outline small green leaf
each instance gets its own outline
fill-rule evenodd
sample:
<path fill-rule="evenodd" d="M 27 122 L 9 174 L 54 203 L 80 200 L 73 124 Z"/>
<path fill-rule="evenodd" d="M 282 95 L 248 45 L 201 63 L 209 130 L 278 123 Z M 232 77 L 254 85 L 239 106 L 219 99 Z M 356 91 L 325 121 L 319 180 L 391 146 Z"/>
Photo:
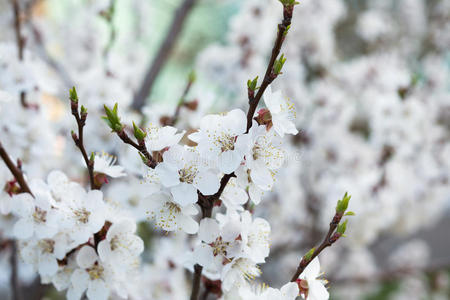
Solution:
<path fill-rule="evenodd" d="M 299 4 L 299 2 L 295 0 L 279 0 L 283 5 L 284 6 L 293 6 Z"/>
<path fill-rule="evenodd" d="M 304 256 L 304 259 L 308 261 L 311 259 L 315 251 L 315 248 L 313 248 L 307 252 Z"/>
<path fill-rule="evenodd" d="M 256 76 L 253 80 L 249 80 L 247 81 L 247 85 L 248 89 L 253 90 L 251 91 L 255 91 L 257 87 L 258 76 Z"/>
<path fill-rule="evenodd" d="M 342 236 L 344 236 L 344 234 L 346 230 L 348 220 L 345 220 L 345 221 L 338 225 L 336 231 L 338 233 Z"/>
<path fill-rule="evenodd" d="M 140 152 L 138 152 L 139 156 L 140 156 L 142 161 L 143 161 L 144 164 L 147 164 L 148 163 L 148 159 Z"/>
<path fill-rule="evenodd" d="M 349 201 L 351 198 L 351 196 L 346 192 L 342 199 L 340 200 L 338 200 L 336 208 L 336 213 L 344 214 L 348 207 Z"/>
<path fill-rule="evenodd" d="M 95 156 L 94 152 L 92 152 L 89 159 L 90 161 L 94 162 L 95 158 Z"/>
<path fill-rule="evenodd" d="M 284 54 L 281 54 L 280 58 L 279 59 L 275 61 L 273 69 L 274 74 L 278 75 L 279 74 L 280 74 L 285 62 L 286 62 L 286 57 L 285 59 Z"/>
<path fill-rule="evenodd" d="M 355 216 L 355 213 L 353 211 L 349 211 L 345 213 L 344 216 Z"/>
<path fill-rule="evenodd" d="M 145 132 L 135 124 L 134 120 L 133 123 L 134 134 L 135 138 L 139 141 L 143 140 L 146 136 L 146 132 Z"/>
<path fill-rule="evenodd" d="M 74 86 L 73 88 L 69 90 L 69 96 L 70 100 L 74 102 L 78 102 L 78 98 L 77 94 L 76 89 Z"/>
<path fill-rule="evenodd" d="M 87 114 L 87 110 L 82 104 L 81 109 L 81 114 Z"/>
<path fill-rule="evenodd" d="M 124 126 L 121 124 L 120 119 L 117 113 L 118 109 L 118 104 L 116 103 L 113 108 L 112 110 L 108 107 L 105 104 L 104 107 L 106 115 L 106 116 L 101 117 L 106 121 L 107 124 L 112 130 L 117 132 L 122 130 Z"/>

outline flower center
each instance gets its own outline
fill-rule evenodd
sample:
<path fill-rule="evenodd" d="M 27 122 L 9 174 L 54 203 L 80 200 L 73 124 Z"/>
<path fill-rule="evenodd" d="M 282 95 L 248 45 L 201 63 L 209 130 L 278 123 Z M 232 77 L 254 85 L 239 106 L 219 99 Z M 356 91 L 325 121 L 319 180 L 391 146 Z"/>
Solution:
<path fill-rule="evenodd" d="M 111 240 L 110 242 L 111 248 L 112 252 L 113 251 L 119 248 L 120 244 L 120 240 L 118 236 L 114 236 Z"/>
<path fill-rule="evenodd" d="M 39 243 L 39 247 L 40 247 L 43 253 L 53 253 L 54 249 L 55 242 L 53 240 L 47 239 L 43 239 L 45 240 L 41 240 L 37 243 Z"/>
<path fill-rule="evenodd" d="M 37 207 L 36 206 L 35 211 L 32 216 L 33 216 L 34 221 L 38 223 L 45 223 L 46 221 L 46 216 L 47 212 L 41 209 Z"/>
<path fill-rule="evenodd" d="M 226 250 L 230 243 L 228 242 L 224 242 L 222 239 L 222 237 L 218 237 L 214 242 L 209 245 L 213 248 L 213 255 L 216 256 L 220 254 L 226 256 L 227 253 Z"/>
<path fill-rule="evenodd" d="M 90 277 L 91 280 L 95 280 L 101 278 L 103 274 L 104 270 L 105 269 L 101 266 L 97 264 L 95 264 L 92 268 L 88 269 L 88 273 Z"/>
<path fill-rule="evenodd" d="M 176 214 L 181 212 L 181 209 L 176 203 L 172 202 L 166 202 L 164 206 L 169 210 L 170 214 L 171 215 Z"/>
<path fill-rule="evenodd" d="M 179 176 L 180 181 L 185 183 L 192 184 L 198 172 L 193 166 L 189 166 L 191 167 L 184 168 L 178 171 L 180 178 Z"/>
<path fill-rule="evenodd" d="M 223 134 L 217 139 L 217 143 L 218 143 L 220 147 L 222 152 L 234 150 L 235 143 L 236 139 L 237 138 L 228 134 Z"/>
<path fill-rule="evenodd" d="M 75 215 L 78 221 L 85 224 L 88 223 L 91 212 L 88 211 L 84 208 L 77 210 L 74 211 L 74 215 Z"/>

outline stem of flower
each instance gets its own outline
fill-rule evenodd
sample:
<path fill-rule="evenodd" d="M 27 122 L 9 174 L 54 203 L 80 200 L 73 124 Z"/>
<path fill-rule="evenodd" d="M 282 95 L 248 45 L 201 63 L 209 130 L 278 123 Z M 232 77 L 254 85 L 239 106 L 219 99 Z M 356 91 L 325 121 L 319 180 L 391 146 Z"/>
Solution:
<path fill-rule="evenodd" d="M 288 29 L 291 24 L 292 15 L 294 6 L 287 8 L 285 5 L 284 10 L 284 17 L 282 21 L 278 26 L 278 33 L 274 45 L 272 49 L 272 53 L 265 73 L 263 81 L 261 85 L 258 90 L 257 94 L 253 98 L 253 93 L 249 93 L 249 108 L 247 116 L 247 133 L 252 125 L 252 120 L 255 113 L 257 107 L 266 89 L 273 81 L 280 74 L 274 73 L 274 65 L 277 58 L 279 54 L 286 35 Z M 286 13 L 287 9 L 290 13 Z"/>
<path fill-rule="evenodd" d="M 329 226 L 328 232 L 326 236 L 320 245 L 314 250 L 312 254 L 303 256 L 295 273 L 291 279 L 291 282 L 295 282 L 301 274 L 313 259 L 319 255 L 325 248 L 329 247 L 335 243 L 339 239 L 340 235 L 336 232 L 335 232 L 337 227 L 339 223 L 342 218 L 342 214 L 336 213 L 331 222 Z"/>
<path fill-rule="evenodd" d="M 71 100 L 71 111 L 73 116 L 74 116 L 77 123 L 78 131 L 78 136 L 72 131 L 72 137 L 76 146 L 78 147 L 82 155 L 88 170 L 91 189 L 100 189 L 100 187 L 95 184 L 94 173 L 94 160 L 89 159 L 84 144 L 83 133 L 83 129 L 85 125 L 87 117 L 87 112 L 84 112 L 80 115 L 78 107 L 78 102 Z"/>
<path fill-rule="evenodd" d="M 153 158 L 150 153 L 149 153 L 144 140 L 140 141 L 137 143 L 132 140 L 125 131 L 124 129 L 123 129 L 118 132 L 116 132 L 119 138 L 125 143 L 130 145 L 139 151 L 146 159 L 146 165 L 151 168 L 155 168 L 157 164 L 157 163 Z"/>
<path fill-rule="evenodd" d="M 3 160 L 17 181 L 21 188 L 21 191 L 24 192 L 31 194 L 33 197 L 33 195 L 27 183 L 24 178 L 22 170 L 19 168 L 20 164 L 18 162 L 17 166 L 13 163 L 10 157 L 7 153 L 1 142 L 0 143 L 0 156 Z"/>

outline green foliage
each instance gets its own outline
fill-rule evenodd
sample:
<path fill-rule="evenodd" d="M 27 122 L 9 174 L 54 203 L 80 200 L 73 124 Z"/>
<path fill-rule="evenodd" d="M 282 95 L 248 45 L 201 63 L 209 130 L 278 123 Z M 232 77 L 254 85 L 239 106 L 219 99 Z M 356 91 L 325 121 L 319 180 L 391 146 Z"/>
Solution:
<path fill-rule="evenodd" d="M 255 91 L 257 87 L 258 76 L 257 76 L 252 80 L 249 79 L 247 82 L 247 85 L 248 89 L 253 90 L 251 91 Z"/>
<path fill-rule="evenodd" d="M 293 6 L 299 4 L 299 2 L 295 0 L 279 0 L 283 5 L 284 6 Z"/>
<path fill-rule="evenodd" d="M 134 120 L 133 123 L 134 134 L 135 138 L 139 141 L 144 139 L 146 136 L 146 132 L 145 132 L 135 124 Z"/>
<path fill-rule="evenodd" d="M 304 256 L 304 259 L 308 261 L 311 260 L 312 257 L 315 251 L 315 248 L 313 248 L 307 252 Z"/>
<path fill-rule="evenodd" d="M 76 89 L 74 86 L 73 88 L 69 90 L 69 96 L 70 100 L 76 103 L 78 102 L 78 98 L 77 94 Z"/>
<path fill-rule="evenodd" d="M 105 105 L 104 106 L 106 116 L 103 116 L 102 118 L 112 130 L 113 131 L 118 132 L 122 130 L 124 126 L 121 124 L 120 119 L 117 112 L 118 110 L 118 104 L 116 103 L 113 108 L 112 110 Z"/>
<path fill-rule="evenodd" d="M 341 236 L 345 236 L 346 227 L 347 227 L 348 220 L 343 221 L 345 222 L 340 223 L 337 227 L 336 232 L 340 234 Z"/>
<path fill-rule="evenodd" d="M 285 59 L 284 54 L 281 54 L 280 58 L 279 59 L 275 61 L 273 69 L 275 75 L 276 73 L 276 75 L 280 74 L 285 62 L 286 62 L 286 57 Z"/>
<path fill-rule="evenodd" d="M 338 200 L 336 208 L 336 213 L 343 214 L 344 214 L 348 207 L 349 202 L 351 198 L 351 195 L 348 195 L 347 191 L 341 200 Z M 350 212 L 350 216 L 352 213 L 353 212 Z"/>

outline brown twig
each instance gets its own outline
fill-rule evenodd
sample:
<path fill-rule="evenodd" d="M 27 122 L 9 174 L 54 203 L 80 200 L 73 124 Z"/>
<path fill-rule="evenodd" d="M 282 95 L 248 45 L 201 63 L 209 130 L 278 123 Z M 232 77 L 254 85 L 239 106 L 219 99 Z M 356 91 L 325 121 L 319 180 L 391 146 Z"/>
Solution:
<path fill-rule="evenodd" d="M 19 160 L 17 165 L 14 164 L 4 148 L 1 142 L 0 143 L 0 156 L 3 160 L 17 181 L 19 185 L 21 188 L 21 192 L 25 192 L 31 194 L 33 197 L 33 195 L 27 183 L 24 178 L 23 173 L 19 166 L 20 166 L 20 162 Z"/>
<path fill-rule="evenodd" d="M 18 57 L 19 61 L 23 61 L 24 57 L 25 38 L 22 36 L 21 31 L 22 22 L 21 19 L 21 14 L 19 0 L 11 0 L 11 3 L 13 7 L 14 17 L 14 24 L 18 53 Z M 20 99 L 22 106 L 26 108 L 28 105 L 26 99 L 26 93 L 22 91 L 21 93 L 20 91 Z"/>
<path fill-rule="evenodd" d="M 200 283 L 202 271 L 203 267 L 197 264 L 195 265 L 194 266 L 194 270 L 193 285 L 192 292 L 190 298 L 190 300 L 197 300 L 199 295 L 200 287 Z"/>
<path fill-rule="evenodd" d="M 128 135 L 123 128 L 123 129 L 117 132 L 116 132 L 119 138 L 125 143 L 130 145 L 136 149 L 144 156 L 146 160 L 145 163 L 148 167 L 152 168 L 156 168 L 157 163 L 149 152 L 145 144 L 145 141 L 143 140 L 138 141 L 137 143 L 132 140 Z"/>
<path fill-rule="evenodd" d="M 72 131 L 72 138 L 75 144 L 79 149 L 82 155 L 88 170 L 90 182 L 91 189 L 99 189 L 101 187 L 96 185 L 94 175 L 94 160 L 89 159 L 84 144 L 83 133 L 83 129 L 85 125 L 87 117 L 87 112 L 82 105 L 82 110 L 80 114 L 78 107 L 78 98 L 73 98 L 72 95 L 70 100 L 71 104 L 71 113 L 75 118 L 77 123 L 78 131 L 78 135 Z"/>
<path fill-rule="evenodd" d="M 295 282 L 301 274 L 313 259 L 319 255 L 325 248 L 329 247 L 335 243 L 339 239 L 341 235 L 339 233 L 335 232 L 338 225 L 342 218 L 343 214 L 341 213 L 336 213 L 331 222 L 329 226 L 328 232 L 326 236 L 320 245 L 313 250 L 312 254 L 303 256 L 303 257 L 295 273 L 291 279 L 291 282 Z"/>
<path fill-rule="evenodd" d="M 278 31 L 276 39 L 274 45 L 272 49 L 272 53 L 265 73 L 263 81 L 257 92 L 256 96 L 254 96 L 254 91 L 249 91 L 249 108 L 247 116 L 247 133 L 252 125 L 252 120 L 255 113 L 258 105 L 266 89 L 274 80 L 279 75 L 274 70 L 274 65 L 279 54 L 286 35 L 288 29 L 291 24 L 292 15 L 293 13 L 294 5 L 285 5 L 284 8 L 283 18 L 282 22 L 278 26 Z"/>
<path fill-rule="evenodd" d="M 19 60 L 23 60 L 24 54 L 24 50 L 25 40 L 23 36 L 21 34 L 21 23 L 20 9 L 19 0 L 11 0 L 11 3 L 13 7 L 14 15 L 14 24 L 16 39 L 18 50 L 18 56 Z"/>
<path fill-rule="evenodd" d="M 182 29 L 184 22 L 195 4 L 197 0 L 184 0 L 180 6 L 177 9 L 174 15 L 171 25 L 163 42 L 151 64 L 149 67 L 147 72 L 141 85 L 134 97 L 132 107 L 139 112 L 145 104 L 145 100 L 150 94 L 155 81 L 163 66 L 164 66 L 168 59 L 172 49 Z"/>
<path fill-rule="evenodd" d="M 18 276 L 18 268 L 17 253 L 18 255 L 16 240 L 15 242 L 14 240 L 10 242 L 11 247 L 10 262 L 11 267 L 10 284 L 12 288 L 12 299 L 15 300 L 20 300 L 23 298 L 22 297 L 19 285 Z"/>

